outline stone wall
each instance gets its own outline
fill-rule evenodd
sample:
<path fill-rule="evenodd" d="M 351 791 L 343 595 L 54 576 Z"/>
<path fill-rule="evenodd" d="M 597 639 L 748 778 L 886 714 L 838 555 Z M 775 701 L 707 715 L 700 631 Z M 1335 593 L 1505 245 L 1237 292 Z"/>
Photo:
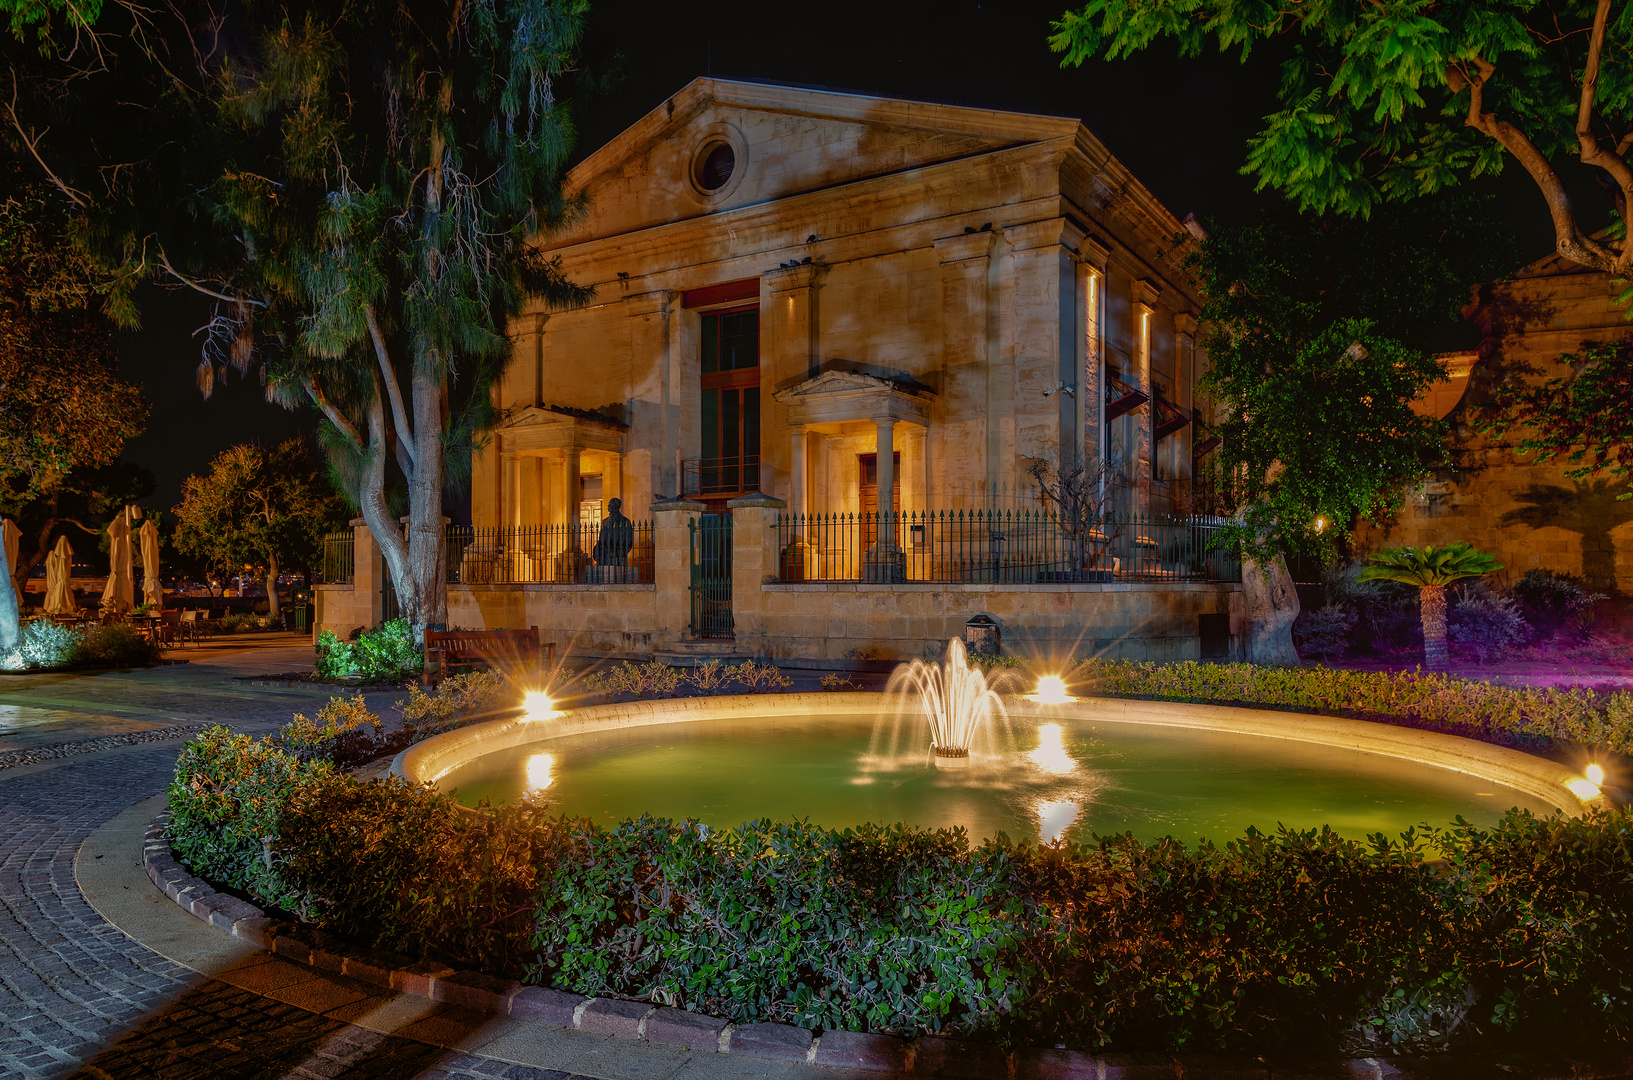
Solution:
<path fill-rule="evenodd" d="M 733 606 L 736 640 L 697 642 L 690 636 L 691 582 L 688 527 L 704 506 L 684 499 L 654 504 L 654 583 L 642 585 L 572 585 L 550 584 L 451 585 L 448 594 L 449 626 L 482 629 L 538 627 L 541 640 L 556 642 L 558 655 L 635 658 L 722 654 L 841 668 L 858 662 L 904 660 L 940 653 L 949 638 L 962 636 L 966 620 L 983 613 L 997 621 L 1006 653 L 1061 659 L 1086 655 L 1163 661 L 1201 658 L 1201 615 L 1227 615 L 1230 621 L 1232 658 L 1239 658 L 1242 627 L 1241 585 L 1224 583 L 1152 582 L 1075 584 L 782 584 L 775 581 L 780 555 L 774 521 L 783 503 L 764 495 L 750 495 L 733 502 Z M 321 585 L 314 633 L 325 628 L 341 635 L 379 622 L 381 560 L 365 527 L 356 532 L 357 574 L 352 585 Z"/>
<path fill-rule="evenodd" d="M 1363 533 L 1362 548 L 1468 542 L 1495 555 L 1505 568 L 1495 576 L 1511 582 L 1533 568 L 1581 575 L 1591 588 L 1614 596 L 1602 612 L 1601 628 L 1633 629 L 1627 614 L 1627 597 L 1633 597 L 1633 501 L 1620 498 L 1633 490 L 1627 480 L 1604 476 L 1575 479 L 1565 476 L 1565 463 L 1541 464 L 1516 449 L 1522 431 L 1499 440 L 1482 436 L 1473 428 L 1474 410 L 1502 380 L 1541 380 L 1565 373 L 1557 359 L 1590 343 L 1627 335 L 1631 330 L 1622 312 L 1612 304 L 1608 277 L 1552 256 L 1519 271 L 1509 280 L 1479 286 L 1464 315 L 1479 326 L 1483 336 L 1477 352 L 1450 357 L 1451 380 L 1433 389 L 1424 405 L 1452 423 L 1454 468 L 1444 470 L 1410 494 L 1405 509 L 1388 528 Z"/>

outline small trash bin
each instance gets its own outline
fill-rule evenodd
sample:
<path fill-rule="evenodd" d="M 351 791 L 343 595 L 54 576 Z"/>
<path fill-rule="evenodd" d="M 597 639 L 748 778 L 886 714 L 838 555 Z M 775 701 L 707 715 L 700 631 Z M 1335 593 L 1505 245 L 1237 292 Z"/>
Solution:
<path fill-rule="evenodd" d="M 983 612 L 971 618 L 965 623 L 964 642 L 967 652 L 989 655 L 996 655 L 1001 651 L 1000 628 L 995 618 Z"/>
<path fill-rule="evenodd" d="M 294 630 L 297 632 L 305 632 L 307 628 L 308 611 L 306 604 L 300 604 L 295 606 L 293 610 L 294 622 Z"/>

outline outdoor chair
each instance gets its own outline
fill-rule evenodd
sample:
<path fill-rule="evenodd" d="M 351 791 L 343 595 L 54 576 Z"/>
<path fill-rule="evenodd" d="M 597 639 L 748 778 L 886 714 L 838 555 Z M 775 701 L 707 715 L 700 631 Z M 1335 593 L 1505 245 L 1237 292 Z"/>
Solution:
<path fill-rule="evenodd" d="M 155 627 L 155 637 L 161 644 L 170 645 L 178 643 L 181 638 L 181 622 L 182 612 L 175 610 L 167 610 L 160 613 L 159 621 Z"/>

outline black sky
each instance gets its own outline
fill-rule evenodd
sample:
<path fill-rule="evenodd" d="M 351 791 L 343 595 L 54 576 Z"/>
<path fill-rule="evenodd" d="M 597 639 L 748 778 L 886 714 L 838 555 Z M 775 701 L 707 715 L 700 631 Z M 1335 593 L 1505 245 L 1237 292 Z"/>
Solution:
<path fill-rule="evenodd" d="M 1046 45 L 1050 21 L 1064 10 L 1063 0 L 1018 0 L 1004 3 L 909 0 L 840 0 L 808 5 L 766 5 L 763 0 L 720 0 L 704 7 L 657 0 L 595 0 L 591 51 L 614 48 L 623 54 L 621 86 L 592 102 L 581 119 L 577 156 L 587 155 L 699 75 L 767 79 L 1082 118 L 1173 212 L 1224 225 L 1249 219 L 1266 196 L 1254 196 L 1250 179 L 1238 175 L 1248 139 L 1275 104 L 1276 56 L 1256 54 L 1247 65 L 1217 54 L 1181 62 L 1171 47 L 1160 45 L 1131 61 L 1099 62 L 1064 71 Z M 203 471 L 219 450 L 243 440 L 269 443 L 316 428 L 316 415 L 265 404 L 259 384 L 234 380 L 203 402 L 193 381 L 199 346 L 190 333 L 207 318 L 206 306 L 189 296 L 153 290 L 144 309 L 144 330 L 120 336 L 121 374 L 144 385 L 153 409 L 146 434 L 128 444 L 124 457 L 155 471 L 159 484 L 153 503 L 173 504 L 185 475 Z M 1523 250 L 1544 254 L 1552 247 L 1542 200 L 1518 168 L 1510 168 L 1502 181 L 1501 221 L 1515 232 Z"/>

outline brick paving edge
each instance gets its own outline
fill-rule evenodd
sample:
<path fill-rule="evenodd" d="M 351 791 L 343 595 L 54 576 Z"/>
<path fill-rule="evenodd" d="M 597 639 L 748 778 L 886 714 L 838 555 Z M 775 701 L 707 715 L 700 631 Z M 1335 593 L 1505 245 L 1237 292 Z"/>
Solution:
<path fill-rule="evenodd" d="M 712 1043 L 716 1053 L 872 1071 L 976 1080 L 1007 1080 L 1018 1075 L 1046 1080 L 1227 1080 L 1270 1075 L 1311 1080 L 1403 1080 L 1445 1073 L 1450 1057 L 1425 1058 L 1419 1070 L 1410 1059 L 1362 1058 L 1325 1063 L 1317 1071 L 1212 1055 L 1120 1054 L 1098 1056 L 1066 1049 L 1026 1048 L 1007 1054 L 994 1045 L 933 1035 L 911 1040 L 889 1035 L 835 1030 L 816 1035 L 804 1028 L 776 1023 L 738 1025 L 725 1019 L 630 999 L 588 997 L 357 946 L 320 930 L 272 918 L 254 904 L 219 892 L 175 861 L 166 837 L 167 811 L 153 820 L 144 835 L 143 868 L 153 884 L 193 916 L 280 957 L 397 992 L 516 1019 L 546 1022 L 589 1033 L 699 1049 Z M 1633 1075 L 1633 1053 L 1596 1060 L 1546 1060 L 1524 1053 L 1485 1056 L 1464 1062 L 1513 1077 L 1542 1080 L 1625 1080 Z"/>

